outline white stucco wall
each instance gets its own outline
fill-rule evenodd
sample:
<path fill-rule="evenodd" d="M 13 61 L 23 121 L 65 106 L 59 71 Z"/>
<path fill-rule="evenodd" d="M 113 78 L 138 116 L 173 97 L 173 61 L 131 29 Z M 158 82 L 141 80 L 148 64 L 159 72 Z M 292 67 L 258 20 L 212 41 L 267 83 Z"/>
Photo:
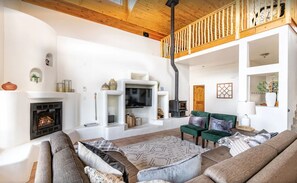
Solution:
<path fill-rule="evenodd" d="M 0 0 L 0 83 L 1 85 L 4 81 L 3 82 L 4 72 L 4 9 L 3 0 Z M 2 89 L 0 86 L 0 90 Z"/>
<path fill-rule="evenodd" d="M 18 86 L 18 90 L 25 91 L 54 91 L 56 86 L 56 36 L 55 31 L 49 26 L 47 24 L 36 18 L 18 11 L 8 8 L 4 8 L 4 74 L 4 80 L 14 83 Z M 31 70 L 35 68 L 40 69 L 42 73 L 42 78 L 41 82 L 37 83 L 31 81 L 30 74 Z M 53 65 L 48 67 L 45 63 L 45 58 L 48 53 L 53 54 Z"/>
<path fill-rule="evenodd" d="M 82 94 L 81 101 L 81 123 L 86 123 L 94 121 L 94 93 L 100 90 L 101 85 L 113 78 L 117 80 L 122 79 L 128 79 L 130 72 L 148 72 L 151 80 L 155 80 L 160 82 L 160 86 L 169 91 L 169 99 L 174 98 L 174 73 L 170 65 L 169 60 L 160 57 L 160 48 L 159 41 L 153 40 L 117 29 L 61 13 L 22 2 L 20 10 L 36 17 L 50 25 L 58 33 L 58 64 L 57 81 L 68 79 L 72 80 L 75 90 Z M 178 65 L 180 73 L 180 77 L 179 100 L 189 100 L 189 83 L 188 66 Z M 82 90 L 84 86 L 87 90 Z"/>
<path fill-rule="evenodd" d="M 233 64 L 207 67 L 195 66 L 190 66 L 190 83 L 191 87 L 190 92 L 190 97 L 191 105 L 193 108 L 193 85 L 205 85 L 205 111 L 215 113 L 231 114 L 236 115 L 238 96 L 238 63 Z M 233 99 L 218 99 L 216 95 L 216 91 L 217 83 L 233 83 Z"/>
<path fill-rule="evenodd" d="M 289 77 L 288 86 L 288 110 L 289 108 L 288 117 L 288 129 L 290 129 L 293 122 L 293 118 L 295 117 L 295 112 L 297 109 L 296 107 L 297 103 L 297 71 L 296 73 L 297 65 L 297 34 L 290 28 L 289 27 L 288 34 L 288 79 Z"/>

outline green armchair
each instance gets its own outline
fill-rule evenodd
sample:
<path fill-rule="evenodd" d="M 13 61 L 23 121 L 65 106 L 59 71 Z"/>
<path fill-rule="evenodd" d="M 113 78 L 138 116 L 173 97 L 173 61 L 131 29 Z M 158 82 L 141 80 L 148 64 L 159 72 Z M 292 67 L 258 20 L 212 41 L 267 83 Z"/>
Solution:
<path fill-rule="evenodd" d="M 215 145 L 218 140 L 223 137 L 229 136 L 233 135 L 231 133 L 231 128 L 234 128 L 235 128 L 237 119 L 237 116 L 233 115 L 222 114 L 218 114 L 212 113 L 210 116 L 209 126 L 210 124 L 211 126 L 211 118 L 214 118 L 219 120 L 230 121 L 232 122 L 232 127 L 230 125 L 230 132 L 229 132 L 218 130 L 211 129 L 207 130 L 201 132 L 202 140 L 202 146 L 204 149 L 205 145 L 205 140 L 209 141 L 213 141 Z"/>
<path fill-rule="evenodd" d="M 196 138 L 196 143 L 194 144 L 198 145 L 198 139 L 200 135 L 201 137 L 201 132 L 206 130 L 208 129 L 208 125 L 210 116 L 210 113 L 197 111 L 193 111 L 191 112 L 192 116 L 205 117 L 205 126 L 203 127 L 201 127 L 190 124 L 180 126 L 181 138 L 183 141 L 184 137 L 184 133 L 189 134 Z"/>

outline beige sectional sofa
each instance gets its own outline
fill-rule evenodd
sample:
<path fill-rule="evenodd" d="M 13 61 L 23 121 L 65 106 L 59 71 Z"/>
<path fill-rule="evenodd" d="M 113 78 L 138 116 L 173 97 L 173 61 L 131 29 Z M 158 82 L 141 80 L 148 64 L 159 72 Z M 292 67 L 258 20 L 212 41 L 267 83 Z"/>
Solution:
<path fill-rule="evenodd" d="M 227 147 L 220 147 L 202 154 L 202 175 L 188 181 L 188 183 L 206 183 L 210 182 L 229 183 L 245 182 L 254 183 L 265 182 L 274 183 L 297 183 L 297 133 L 288 130 L 281 133 L 262 144 L 249 149 L 233 157 L 232 158 Z"/>

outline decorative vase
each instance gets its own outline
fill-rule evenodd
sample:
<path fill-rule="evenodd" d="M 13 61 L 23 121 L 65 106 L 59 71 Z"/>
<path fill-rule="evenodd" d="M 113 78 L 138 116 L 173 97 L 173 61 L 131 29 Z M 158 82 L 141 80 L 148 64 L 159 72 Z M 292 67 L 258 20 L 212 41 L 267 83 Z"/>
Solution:
<path fill-rule="evenodd" d="M 16 90 L 17 89 L 17 85 L 14 84 L 10 82 L 8 82 L 4 84 L 3 83 L 2 88 L 5 90 Z"/>
<path fill-rule="evenodd" d="M 267 106 L 268 107 L 274 107 L 276 102 L 276 93 L 271 93 L 269 92 L 265 94 L 265 98 Z"/>
<path fill-rule="evenodd" d="M 110 89 L 109 84 L 108 86 L 105 82 L 101 87 L 101 90 L 109 90 Z"/>
<path fill-rule="evenodd" d="M 117 88 L 117 82 L 113 79 L 112 78 L 109 82 L 109 89 L 112 90 L 116 90 Z"/>

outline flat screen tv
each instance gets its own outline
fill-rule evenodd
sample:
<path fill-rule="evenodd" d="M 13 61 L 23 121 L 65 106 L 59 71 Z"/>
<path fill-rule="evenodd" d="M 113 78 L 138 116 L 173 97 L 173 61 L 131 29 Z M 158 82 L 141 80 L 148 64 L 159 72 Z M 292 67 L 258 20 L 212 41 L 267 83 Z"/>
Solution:
<path fill-rule="evenodd" d="M 126 88 L 126 97 L 125 95 L 126 108 L 139 108 L 148 106 L 152 106 L 152 89 L 142 88 Z"/>

